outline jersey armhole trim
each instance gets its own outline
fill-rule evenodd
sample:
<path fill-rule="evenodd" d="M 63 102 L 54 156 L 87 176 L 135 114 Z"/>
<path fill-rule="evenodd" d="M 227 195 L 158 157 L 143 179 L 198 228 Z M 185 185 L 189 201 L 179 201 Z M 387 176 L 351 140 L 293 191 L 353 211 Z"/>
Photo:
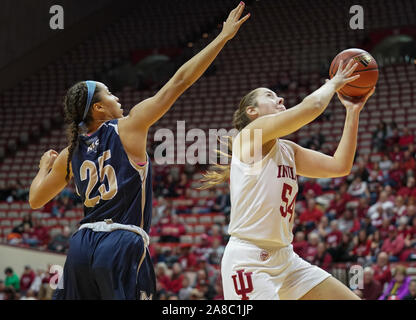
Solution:
<path fill-rule="evenodd" d="M 236 163 L 237 164 L 242 166 L 246 168 L 251 168 L 255 166 L 257 164 L 261 162 L 262 163 L 266 162 L 271 156 L 275 151 L 276 153 L 277 146 L 279 142 L 279 141 L 278 137 L 275 142 L 275 143 L 271 149 L 262 159 L 251 164 L 248 164 L 243 162 L 236 156 L 232 155 L 232 162 L 235 161 Z M 237 138 L 238 134 L 236 137 Z"/>

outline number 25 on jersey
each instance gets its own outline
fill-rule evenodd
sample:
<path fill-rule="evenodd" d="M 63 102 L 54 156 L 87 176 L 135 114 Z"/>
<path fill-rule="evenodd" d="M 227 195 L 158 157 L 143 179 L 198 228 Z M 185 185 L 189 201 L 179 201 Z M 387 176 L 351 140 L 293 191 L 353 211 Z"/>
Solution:
<path fill-rule="evenodd" d="M 118 188 L 116 176 L 114 168 L 110 164 L 104 165 L 104 162 L 111 158 L 111 151 L 107 149 L 98 159 L 98 163 L 99 167 L 97 170 L 95 163 L 89 160 L 85 160 L 82 165 L 80 169 L 80 177 L 81 181 L 86 181 L 89 177 L 87 188 L 85 194 L 85 198 L 84 205 L 87 207 L 94 207 L 101 200 L 110 200 L 117 194 Z M 92 198 L 89 197 L 93 189 L 97 184 L 99 179 L 100 185 L 98 188 L 99 195 Z M 105 181 L 105 177 L 107 177 L 108 189 L 106 188 Z"/>

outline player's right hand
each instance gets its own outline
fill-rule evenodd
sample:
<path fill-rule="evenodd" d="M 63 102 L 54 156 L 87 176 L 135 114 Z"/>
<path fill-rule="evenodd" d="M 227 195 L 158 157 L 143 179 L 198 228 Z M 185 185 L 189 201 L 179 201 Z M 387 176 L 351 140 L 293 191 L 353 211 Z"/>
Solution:
<path fill-rule="evenodd" d="M 227 41 L 228 40 L 232 39 L 234 37 L 241 26 L 250 16 L 250 14 L 245 15 L 244 17 L 240 19 L 241 16 L 245 7 L 245 6 L 244 2 L 240 2 L 240 3 L 236 8 L 231 11 L 226 21 L 224 22 L 222 31 L 221 32 L 221 33 Z"/>
<path fill-rule="evenodd" d="M 351 76 L 354 71 L 357 67 L 359 63 L 354 63 L 354 59 L 351 59 L 348 64 L 344 67 L 343 65 L 343 61 L 341 60 L 339 64 L 337 72 L 334 77 L 330 80 L 335 86 L 335 90 L 337 91 L 341 89 L 344 85 L 357 79 L 361 76 L 359 75 Z"/>
<path fill-rule="evenodd" d="M 40 169 L 43 169 L 41 168 L 48 170 L 52 168 L 53 164 L 57 158 L 58 156 L 58 152 L 55 152 L 57 151 L 51 149 L 43 154 L 40 161 L 39 166 Z"/>

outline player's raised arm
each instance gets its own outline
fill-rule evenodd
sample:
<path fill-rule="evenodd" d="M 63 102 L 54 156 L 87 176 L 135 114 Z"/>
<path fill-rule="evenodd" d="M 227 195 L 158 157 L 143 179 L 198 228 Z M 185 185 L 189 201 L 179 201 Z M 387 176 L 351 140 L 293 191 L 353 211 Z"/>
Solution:
<path fill-rule="evenodd" d="M 352 168 L 357 145 L 357 139 L 359 120 L 359 114 L 367 101 L 375 91 L 374 87 L 366 96 L 359 100 L 354 101 L 345 97 L 338 93 L 338 97 L 346 109 L 346 117 L 342 136 L 336 151 L 333 156 L 326 155 L 316 151 L 304 148 L 290 141 L 286 141 L 293 146 L 295 154 L 297 173 L 303 176 L 314 178 L 336 177 L 348 175 Z"/>
<path fill-rule="evenodd" d="M 191 86 L 196 81 L 200 78 L 216 57 L 227 42 L 234 37 L 241 26 L 249 17 L 249 14 L 240 19 L 245 6 L 243 2 L 240 3 L 229 15 L 223 26 L 221 33 L 206 47 L 182 66 L 168 82 L 152 97 L 144 101 L 133 107 L 124 125 L 129 127 L 129 131 L 133 132 L 137 130 L 146 130 L 164 115 L 183 92 Z"/>
<path fill-rule="evenodd" d="M 244 130 L 249 130 L 262 129 L 262 142 L 264 144 L 274 139 L 288 135 L 296 131 L 316 118 L 325 110 L 336 91 L 342 88 L 344 85 L 357 79 L 360 75 L 351 76 L 358 64 L 353 64 L 353 60 L 352 59 L 344 68 L 341 61 L 336 75 L 322 86 L 311 94 L 304 98 L 302 102 L 294 107 L 280 113 L 267 115 L 258 118 L 251 122 Z"/>

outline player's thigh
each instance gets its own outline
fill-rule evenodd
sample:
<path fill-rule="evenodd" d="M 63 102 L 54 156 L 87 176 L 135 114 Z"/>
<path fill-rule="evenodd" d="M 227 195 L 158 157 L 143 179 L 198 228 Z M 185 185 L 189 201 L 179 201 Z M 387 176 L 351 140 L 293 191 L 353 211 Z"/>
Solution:
<path fill-rule="evenodd" d="M 237 243 L 229 242 L 224 253 L 221 264 L 221 273 L 223 286 L 224 298 L 227 300 L 262 300 L 279 299 L 278 290 L 275 279 L 269 274 L 265 272 L 266 268 L 260 258 L 260 250 L 254 247 L 245 246 Z"/>
<path fill-rule="evenodd" d="M 283 300 L 298 300 L 315 287 L 326 279 L 331 276 L 328 272 L 314 265 L 313 265 L 301 258 L 292 250 L 287 257 L 289 266 L 286 271 L 286 275 L 282 287 L 280 288 L 279 295 Z"/>
<path fill-rule="evenodd" d="M 360 298 L 350 290 L 350 289 L 335 278 L 331 276 L 317 285 L 304 295 L 300 300 L 360 300 Z"/>

